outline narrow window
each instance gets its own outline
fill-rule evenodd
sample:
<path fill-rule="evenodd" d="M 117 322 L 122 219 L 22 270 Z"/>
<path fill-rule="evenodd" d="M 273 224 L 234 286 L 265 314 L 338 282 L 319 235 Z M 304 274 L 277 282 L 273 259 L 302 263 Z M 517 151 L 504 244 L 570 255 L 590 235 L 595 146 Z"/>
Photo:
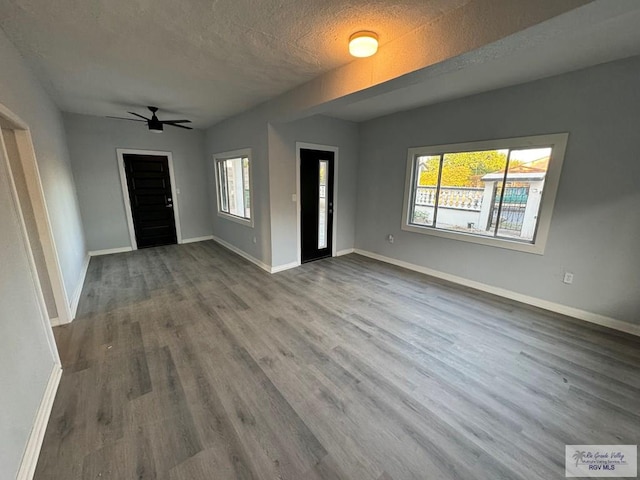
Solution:
<path fill-rule="evenodd" d="M 249 223 L 252 221 L 251 210 L 251 198 L 250 157 L 248 153 L 244 155 L 240 155 L 227 156 L 232 153 L 241 153 L 246 151 L 231 152 L 214 156 L 217 189 L 218 193 L 218 212 L 221 216 L 225 216 L 233 220 L 238 220 L 244 223 Z"/>
<path fill-rule="evenodd" d="M 328 165 L 328 160 L 319 160 L 319 199 L 318 206 L 319 204 L 318 225 L 318 249 L 326 248 L 327 246 L 328 212 L 326 201 L 327 199 L 327 187 Z"/>

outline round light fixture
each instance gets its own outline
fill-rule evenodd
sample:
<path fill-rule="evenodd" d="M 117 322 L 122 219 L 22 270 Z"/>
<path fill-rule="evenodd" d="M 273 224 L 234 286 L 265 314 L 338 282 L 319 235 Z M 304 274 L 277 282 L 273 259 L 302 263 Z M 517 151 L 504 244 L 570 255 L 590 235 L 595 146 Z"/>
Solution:
<path fill-rule="evenodd" d="M 374 32 L 366 31 L 362 31 L 352 34 L 349 40 L 349 51 L 352 56 L 357 57 L 368 57 L 373 55 L 377 52 L 378 46 L 378 36 Z"/>

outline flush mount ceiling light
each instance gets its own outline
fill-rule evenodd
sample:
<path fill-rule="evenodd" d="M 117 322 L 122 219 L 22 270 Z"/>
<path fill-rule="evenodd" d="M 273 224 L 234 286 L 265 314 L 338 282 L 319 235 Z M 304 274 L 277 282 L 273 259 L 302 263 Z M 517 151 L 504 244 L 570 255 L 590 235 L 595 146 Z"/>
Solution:
<path fill-rule="evenodd" d="M 378 46 L 378 37 L 376 33 L 368 31 L 362 31 L 352 34 L 349 40 L 349 51 L 352 56 L 357 57 L 368 57 L 373 55 L 377 52 Z"/>

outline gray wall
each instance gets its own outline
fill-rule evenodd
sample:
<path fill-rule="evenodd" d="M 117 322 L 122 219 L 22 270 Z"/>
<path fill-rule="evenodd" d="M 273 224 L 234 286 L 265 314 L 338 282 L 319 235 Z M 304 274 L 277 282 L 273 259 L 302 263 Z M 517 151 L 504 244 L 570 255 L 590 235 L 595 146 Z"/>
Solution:
<path fill-rule="evenodd" d="M 4 163 L 0 167 L 0 315 L 0 386 L 0 478 L 15 478 L 49 377 L 55 364 L 55 357 L 52 351 L 50 326 L 44 323 L 38 302 L 37 291 L 29 267 L 27 251 L 22 238 L 17 214 L 10 194 L 8 173 Z M 19 55 L 0 29 L 0 63 L 2 67 L 0 78 L 0 102 L 30 125 L 54 235 L 56 241 L 66 288 L 69 295 L 73 293 L 80 279 L 85 250 L 73 181 L 70 171 L 62 123 L 59 113 L 25 65 Z"/>
<path fill-rule="evenodd" d="M 0 273 L 0 327 L 2 331 L 0 338 L 0 426 L 0 478 L 15 478 L 47 383 L 55 363 L 43 322 L 43 314 L 39 307 L 38 299 L 17 212 L 11 196 L 9 178 L 4 160 L 0 154 L 0 239 L 1 264 Z"/>
<path fill-rule="evenodd" d="M 267 121 L 259 109 L 232 118 L 214 126 L 207 131 L 206 144 L 206 160 L 209 174 L 210 202 L 210 214 L 213 224 L 213 232 L 215 236 L 231 244 L 267 265 L 271 265 L 270 215 L 269 206 L 269 163 L 267 133 Z M 213 164 L 213 154 L 241 149 L 252 148 L 253 204 L 254 227 L 242 225 L 217 215 L 215 180 Z M 255 236 L 256 243 L 252 243 Z"/>
<path fill-rule="evenodd" d="M 196 129 L 190 131 L 167 126 L 162 134 L 156 134 L 148 131 L 144 124 L 91 116 L 65 113 L 64 120 L 74 176 L 76 181 L 88 251 L 92 251 L 130 246 L 130 241 L 116 152 L 116 148 L 168 151 L 172 152 L 176 185 L 180 190 L 178 205 L 183 239 L 193 238 L 211 235 L 211 223 L 208 212 L 208 192 L 204 159 L 204 131 Z"/>
<path fill-rule="evenodd" d="M 640 150 L 640 88 L 640 58 L 636 57 L 569 74 L 420 109 L 400 113 L 366 122 L 361 125 L 358 204 L 355 247 L 494 286 L 633 323 L 640 323 L 640 256 L 638 247 L 640 235 L 640 162 L 637 157 Z M 544 256 L 516 252 L 400 230 L 407 148 L 411 147 L 549 133 L 569 132 L 570 136 L 546 250 Z M 574 285 L 562 284 L 563 268 L 575 273 Z M 387 243 L 386 235 L 395 234 L 395 244 Z"/>
<path fill-rule="evenodd" d="M 0 89 L 0 102 L 30 126 L 43 188 L 67 295 L 70 299 L 81 279 L 83 264 L 86 252 L 78 203 L 65 137 L 64 128 L 60 112 L 49 98 L 11 43 L 0 29 L 0 58 L 1 62 Z"/>
<path fill-rule="evenodd" d="M 296 142 L 302 142 L 339 147 L 337 170 L 338 187 L 336 199 L 337 215 L 337 251 L 353 248 L 355 239 L 356 190 L 358 154 L 358 124 L 322 116 L 315 116 L 310 118 L 284 124 L 269 124 L 269 160 L 271 213 L 272 261 L 273 266 L 285 265 L 297 261 L 297 216 L 296 203 L 292 201 L 291 195 L 296 193 Z"/>
<path fill-rule="evenodd" d="M 321 116 L 316 116 L 287 123 L 269 123 L 267 119 L 275 115 L 273 106 L 265 105 L 216 125 L 207 131 L 207 160 L 209 168 L 210 201 L 214 235 L 231 244 L 269 266 L 277 267 L 295 262 L 297 258 L 297 222 L 296 203 L 291 200 L 291 195 L 296 193 L 296 142 L 313 143 L 339 147 L 338 182 L 338 213 L 337 250 L 353 248 L 354 244 L 358 134 L 358 126 L 354 123 Z M 254 227 L 245 226 L 218 216 L 217 212 L 213 154 L 243 148 L 252 148 Z"/>

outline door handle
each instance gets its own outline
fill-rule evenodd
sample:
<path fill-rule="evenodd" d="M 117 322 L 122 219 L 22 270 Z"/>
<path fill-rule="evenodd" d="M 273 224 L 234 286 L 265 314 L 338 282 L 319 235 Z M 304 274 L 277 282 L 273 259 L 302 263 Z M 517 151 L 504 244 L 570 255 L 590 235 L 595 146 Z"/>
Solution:
<path fill-rule="evenodd" d="M 168 204 L 167 203 L 166 208 L 171 208 L 174 206 L 172 204 Z"/>

